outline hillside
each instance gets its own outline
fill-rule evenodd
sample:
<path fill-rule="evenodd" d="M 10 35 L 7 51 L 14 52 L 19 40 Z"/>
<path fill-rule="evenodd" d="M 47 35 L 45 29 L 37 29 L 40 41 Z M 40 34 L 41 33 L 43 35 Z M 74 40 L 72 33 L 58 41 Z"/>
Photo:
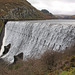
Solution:
<path fill-rule="evenodd" d="M 54 15 L 59 19 L 75 19 L 75 15 Z"/>
<path fill-rule="evenodd" d="M 51 13 L 47 10 L 45 9 L 40 10 L 46 15 L 46 18 L 51 19 L 55 19 L 56 17 Z"/>
<path fill-rule="evenodd" d="M 14 63 L 10 65 L 9 65 L 1 59 L 0 60 L 0 75 L 75 75 L 75 46 L 71 48 L 66 50 L 63 52 L 50 51 L 46 51 L 40 58 L 41 59 L 28 58 L 27 61 L 21 61 L 24 60 L 18 57 L 16 58 L 18 58 L 15 63 Z"/>
<path fill-rule="evenodd" d="M 73 16 L 71 17 L 75 19 L 75 15 L 71 15 Z"/>
<path fill-rule="evenodd" d="M 30 3 L 25 0 L 0 0 L 0 19 L 17 19 L 15 20 L 22 19 L 46 19 L 46 15 L 45 15 L 40 11 L 33 7 Z"/>

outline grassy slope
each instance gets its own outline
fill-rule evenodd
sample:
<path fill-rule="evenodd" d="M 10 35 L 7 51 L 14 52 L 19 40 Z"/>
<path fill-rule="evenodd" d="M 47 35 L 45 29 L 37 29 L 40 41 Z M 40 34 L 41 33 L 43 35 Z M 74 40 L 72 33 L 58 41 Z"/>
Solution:
<path fill-rule="evenodd" d="M 75 75 L 75 67 L 71 67 L 68 71 L 63 71 L 58 75 Z"/>
<path fill-rule="evenodd" d="M 47 16 L 45 15 L 41 12 L 35 8 L 29 3 L 25 0 L 3 0 L 5 1 L 1 0 L 0 3 L 0 16 L 2 16 L 7 15 L 10 10 L 13 9 L 20 7 L 25 7 L 30 13 L 33 8 L 35 11 L 34 13 L 31 13 L 31 15 L 27 13 L 25 14 L 27 14 L 26 18 L 22 18 L 20 17 L 17 19 L 31 19 L 29 18 L 34 19 L 39 19 L 37 18 L 42 19 L 46 19 Z M 18 12 L 20 12 L 20 13 L 24 10 Z M 30 11 L 30 9 L 31 9 L 31 10 Z"/>
<path fill-rule="evenodd" d="M 48 51 L 43 54 L 40 59 L 34 59 L 36 58 L 29 59 L 31 58 L 27 59 L 27 61 L 22 61 L 21 59 L 16 62 L 18 63 L 14 64 L 8 66 L 0 65 L 0 74 L 7 75 L 75 75 L 75 47 L 72 48 L 67 50 L 66 50 L 62 53 L 63 52 Z"/>
<path fill-rule="evenodd" d="M 3 21 L 1 19 L 0 21 L 0 32 L 1 32 L 3 25 Z"/>

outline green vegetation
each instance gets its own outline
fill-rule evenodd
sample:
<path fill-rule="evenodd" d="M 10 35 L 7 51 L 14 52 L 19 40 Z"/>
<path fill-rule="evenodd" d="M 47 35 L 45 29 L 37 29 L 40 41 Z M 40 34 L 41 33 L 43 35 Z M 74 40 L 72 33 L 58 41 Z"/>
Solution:
<path fill-rule="evenodd" d="M 0 21 L 0 32 L 1 32 L 3 25 L 3 21 L 1 19 Z"/>
<path fill-rule="evenodd" d="M 45 9 L 40 10 L 45 14 L 47 19 L 56 19 L 56 17 L 51 13 L 47 10 Z"/>
<path fill-rule="evenodd" d="M 44 13 L 49 13 L 49 11 L 45 9 L 40 10 Z"/>
<path fill-rule="evenodd" d="M 75 67 L 71 67 L 68 71 L 63 71 L 58 75 L 75 75 Z"/>
<path fill-rule="evenodd" d="M 5 19 L 15 19 L 15 20 L 19 19 L 17 20 L 22 19 L 47 19 L 48 17 L 49 16 L 47 16 L 43 13 L 35 8 L 28 2 L 26 1 L 28 0 L 4 0 L 6 1 L 0 0 L 0 18 Z M 47 17 L 47 18 L 46 18 L 46 17 Z"/>
<path fill-rule="evenodd" d="M 15 64 L 7 65 L 0 65 L 0 74 L 3 75 L 75 75 L 75 46 L 70 49 L 64 50 L 63 52 L 59 52 L 51 50 L 52 51 L 48 50 L 41 56 L 42 57 L 38 59 L 32 58 L 28 58 L 27 61 L 18 60 Z"/>

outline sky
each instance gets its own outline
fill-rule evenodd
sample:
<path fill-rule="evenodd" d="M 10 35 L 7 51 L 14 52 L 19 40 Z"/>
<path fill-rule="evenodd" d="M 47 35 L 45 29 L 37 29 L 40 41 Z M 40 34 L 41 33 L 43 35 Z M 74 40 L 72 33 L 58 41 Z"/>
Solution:
<path fill-rule="evenodd" d="M 26 0 L 29 2 L 36 8 L 39 10 L 46 9 L 50 12 L 54 14 L 58 14 L 67 15 L 75 15 L 75 0 Z"/>

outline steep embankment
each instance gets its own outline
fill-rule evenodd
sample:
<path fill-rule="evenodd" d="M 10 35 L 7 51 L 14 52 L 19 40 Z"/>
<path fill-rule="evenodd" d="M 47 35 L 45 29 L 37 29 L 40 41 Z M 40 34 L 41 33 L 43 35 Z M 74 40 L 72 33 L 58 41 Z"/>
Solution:
<path fill-rule="evenodd" d="M 27 57 L 34 57 L 32 56 L 38 57 L 48 49 L 57 50 L 64 50 L 66 48 L 71 46 L 72 44 L 72 47 L 75 43 L 75 22 L 73 21 L 69 21 L 69 22 L 67 21 L 63 22 L 65 21 L 52 20 L 50 21 L 9 21 L 6 25 L 5 30 L 5 34 L 3 42 L 3 47 L 2 45 L 1 54 L 4 50 L 4 46 L 8 46 L 6 45 L 11 44 L 11 49 L 10 47 L 9 53 L 4 56 L 5 60 L 7 60 L 11 62 L 15 61 L 12 59 L 14 59 L 14 55 L 16 55 L 22 52 L 24 53 L 23 57 L 24 61 Z"/>
<path fill-rule="evenodd" d="M 2 20 L 0 20 L 0 33 L 4 24 Z"/>
<path fill-rule="evenodd" d="M 35 8 L 28 2 L 25 0 L 0 0 L 0 18 L 3 19 L 19 19 L 17 20 L 22 19 L 46 19 L 46 15 L 43 15 L 45 14 Z"/>
<path fill-rule="evenodd" d="M 4 21 L 0 20 L 0 50 L 1 48 L 2 42 L 4 34 L 5 27 L 3 22 Z"/>
<path fill-rule="evenodd" d="M 5 26 L 4 25 L 0 34 L 0 50 L 1 48 L 2 42 L 4 35 L 5 30 Z"/>

